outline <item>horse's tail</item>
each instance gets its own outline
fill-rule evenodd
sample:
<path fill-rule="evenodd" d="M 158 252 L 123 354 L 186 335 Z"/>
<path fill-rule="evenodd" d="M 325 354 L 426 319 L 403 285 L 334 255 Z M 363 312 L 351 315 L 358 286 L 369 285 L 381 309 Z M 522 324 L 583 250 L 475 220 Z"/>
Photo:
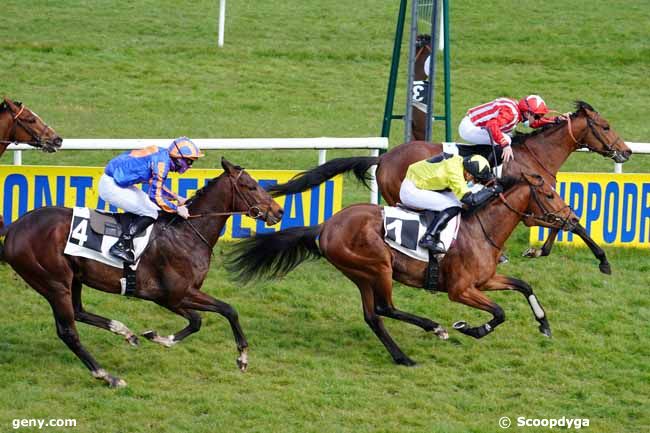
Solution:
<path fill-rule="evenodd" d="M 356 178 L 369 188 L 368 182 L 371 178 L 367 172 L 370 167 L 379 163 L 379 157 L 375 156 L 369 157 L 361 157 L 339 158 L 333 159 L 323 164 L 309 170 L 300 173 L 295 176 L 288 182 L 284 184 L 272 185 L 266 188 L 273 197 L 302 192 L 322 183 L 336 175 L 353 170 Z"/>
<path fill-rule="evenodd" d="M 307 259 L 316 259 L 323 256 L 317 244 L 322 225 L 310 227 L 295 227 L 269 234 L 260 234 L 237 243 L 231 252 L 227 254 L 225 266 L 227 270 L 231 272 L 236 280 L 243 282 L 247 282 L 254 279 L 267 278 L 278 278 L 283 276 Z"/>

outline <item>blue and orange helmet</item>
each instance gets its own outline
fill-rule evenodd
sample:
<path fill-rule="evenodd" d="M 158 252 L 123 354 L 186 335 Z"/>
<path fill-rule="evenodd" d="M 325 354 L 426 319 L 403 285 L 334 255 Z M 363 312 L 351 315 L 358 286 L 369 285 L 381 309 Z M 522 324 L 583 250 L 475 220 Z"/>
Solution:
<path fill-rule="evenodd" d="M 168 148 L 169 155 L 173 158 L 178 158 L 195 160 L 205 155 L 193 141 L 187 137 L 179 137 L 172 142 Z"/>

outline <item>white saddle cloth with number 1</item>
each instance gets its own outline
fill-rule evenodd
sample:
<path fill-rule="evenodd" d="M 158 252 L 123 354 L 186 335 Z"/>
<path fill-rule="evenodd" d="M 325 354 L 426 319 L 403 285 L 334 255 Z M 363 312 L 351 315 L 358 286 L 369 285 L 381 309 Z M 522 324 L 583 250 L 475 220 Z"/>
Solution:
<path fill-rule="evenodd" d="M 104 231 L 100 232 L 93 230 L 91 222 L 91 213 L 88 208 L 74 207 L 69 236 L 64 250 L 64 254 L 92 259 L 113 267 L 123 268 L 124 262 L 120 259 L 114 257 L 109 253 L 109 249 L 117 242 L 119 236 L 111 236 Z M 139 261 L 138 259 L 148 244 L 154 225 L 153 224 L 148 227 L 146 231 L 137 236 L 134 240 L 134 246 L 136 262 L 131 268 L 135 269 Z"/>
<path fill-rule="evenodd" d="M 426 231 L 427 227 L 426 221 L 424 221 L 423 214 L 397 207 L 383 206 L 383 216 L 385 232 L 384 237 L 385 242 L 392 248 L 420 261 L 429 262 L 429 257 L 428 250 L 420 247 L 418 243 Z M 460 224 L 460 214 L 449 221 L 441 233 L 440 239 L 448 251 L 456 238 Z"/>

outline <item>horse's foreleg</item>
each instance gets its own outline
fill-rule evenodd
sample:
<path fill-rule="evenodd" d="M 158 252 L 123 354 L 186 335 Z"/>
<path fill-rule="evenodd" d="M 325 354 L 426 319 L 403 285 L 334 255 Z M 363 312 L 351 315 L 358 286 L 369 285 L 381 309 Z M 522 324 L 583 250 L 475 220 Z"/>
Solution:
<path fill-rule="evenodd" d="M 448 339 L 448 332 L 440 324 L 429 319 L 396 309 L 392 300 L 392 279 L 389 275 L 388 277 L 380 279 L 373 287 L 375 306 L 375 312 L 381 316 L 388 317 L 408 323 L 412 324 L 419 327 L 428 332 L 433 332 L 440 338 L 444 340 Z"/>
<path fill-rule="evenodd" d="M 73 282 L 72 295 L 75 320 L 93 326 L 110 331 L 116 334 L 124 336 L 128 343 L 134 346 L 138 346 L 138 338 L 131 330 L 122 323 L 118 321 L 106 318 L 84 310 L 81 300 L 81 283 L 76 280 Z"/>
<path fill-rule="evenodd" d="M 611 267 L 608 261 L 605 253 L 597 244 L 587 233 L 585 228 L 580 224 L 579 224 L 574 228 L 573 233 L 578 235 L 585 243 L 589 248 L 600 263 L 599 268 L 601 272 L 607 274 L 611 274 Z"/>
<path fill-rule="evenodd" d="M 464 304 L 493 314 L 493 319 L 483 325 L 475 327 L 470 327 L 468 323 L 464 321 L 454 322 L 453 327 L 464 334 L 477 338 L 481 338 L 492 332 L 496 327 L 505 321 L 505 314 L 503 310 L 499 305 L 492 301 L 479 290 L 473 287 L 457 290 L 450 288 L 448 292 L 450 300 Z"/>
<path fill-rule="evenodd" d="M 540 324 L 539 329 L 543 334 L 549 337 L 551 336 L 551 330 L 544 310 L 529 284 L 522 280 L 501 275 L 496 275 L 486 283 L 481 289 L 484 290 L 515 290 L 523 294 L 530 306 L 535 318 Z"/>
<path fill-rule="evenodd" d="M 180 308 L 186 309 L 215 312 L 222 315 L 229 321 L 237 346 L 239 353 L 237 360 L 237 365 L 242 372 L 246 370 L 248 366 L 248 361 L 247 352 L 248 344 L 238 319 L 238 314 L 234 308 L 230 305 L 214 298 L 209 295 L 197 290 L 191 290 L 181 302 Z"/>
<path fill-rule="evenodd" d="M 553 246 L 558 233 L 558 229 L 551 229 L 548 237 L 541 249 L 533 247 L 529 247 L 522 255 L 523 257 L 532 258 L 536 258 L 542 256 L 548 256 L 550 253 Z"/>
<path fill-rule="evenodd" d="M 200 330 L 201 326 L 201 317 L 197 312 L 180 308 L 173 308 L 169 306 L 160 304 L 163 306 L 173 312 L 184 317 L 188 320 L 189 324 L 179 332 L 168 336 L 159 336 L 156 331 L 152 330 L 145 331 L 141 335 L 149 340 L 167 347 L 171 347 L 188 336 Z"/>

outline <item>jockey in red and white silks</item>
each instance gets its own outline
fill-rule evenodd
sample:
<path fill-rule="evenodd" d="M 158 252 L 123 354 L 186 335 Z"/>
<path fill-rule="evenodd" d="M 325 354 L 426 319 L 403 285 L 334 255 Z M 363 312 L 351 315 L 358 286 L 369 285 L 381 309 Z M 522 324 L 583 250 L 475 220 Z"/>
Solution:
<path fill-rule="evenodd" d="M 498 98 L 494 100 L 469 109 L 459 125 L 459 133 L 462 139 L 468 142 L 468 144 L 485 145 L 493 144 L 490 139 L 491 135 L 495 145 L 499 145 L 502 149 L 504 162 L 513 159 L 513 153 L 510 147 L 512 134 L 516 126 L 522 122 L 533 129 L 557 121 L 556 117 L 547 118 L 543 117 L 549 110 L 542 98 L 537 95 L 530 95 L 518 101 L 510 98 Z"/>

